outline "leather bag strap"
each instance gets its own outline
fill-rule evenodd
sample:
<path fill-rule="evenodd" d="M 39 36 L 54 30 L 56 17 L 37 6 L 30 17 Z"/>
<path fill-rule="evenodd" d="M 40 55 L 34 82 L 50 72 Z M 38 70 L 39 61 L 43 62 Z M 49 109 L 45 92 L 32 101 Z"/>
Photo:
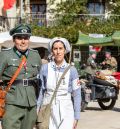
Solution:
<path fill-rule="evenodd" d="M 69 65 L 65 70 L 59 80 L 57 84 L 54 92 L 51 99 L 50 104 L 51 105 L 55 96 L 56 96 L 57 90 L 58 90 L 62 80 L 68 71 L 71 67 L 71 65 Z"/>
<path fill-rule="evenodd" d="M 14 74 L 10 80 L 7 87 L 5 89 L 6 93 L 7 92 L 10 90 L 11 86 L 13 83 L 15 79 L 16 79 L 20 72 L 23 66 L 26 62 L 26 60 L 27 60 L 25 56 L 22 56 L 22 58 L 21 62 L 18 67 Z"/>

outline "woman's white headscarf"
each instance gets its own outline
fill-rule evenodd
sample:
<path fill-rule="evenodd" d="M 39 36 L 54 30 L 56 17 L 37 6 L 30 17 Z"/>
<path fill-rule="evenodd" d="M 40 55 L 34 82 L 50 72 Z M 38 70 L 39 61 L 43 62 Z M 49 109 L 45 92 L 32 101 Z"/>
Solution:
<path fill-rule="evenodd" d="M 48 48 L 49 52 L 52 52 L 52 47 L 55 42 L 59 41 L 63 43 L 65 47 L 66 51 L 66 53 L 70 52 L 71 50 L 71 48 L 68 40 L 64 38 L 58 37 L 56 37 L 52 39 L 49 43 Z"/>

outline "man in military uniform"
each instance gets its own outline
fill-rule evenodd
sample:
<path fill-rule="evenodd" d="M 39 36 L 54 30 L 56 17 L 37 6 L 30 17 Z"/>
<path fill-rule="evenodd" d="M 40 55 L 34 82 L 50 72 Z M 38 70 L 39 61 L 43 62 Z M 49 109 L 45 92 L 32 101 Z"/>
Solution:
<path fill-rule="evenodd" d="M 35 50 L 29 49 L 29 41 L 31 34 L 31 28 L 27 25 L 21 24 L 11 30 L 9 34 L 13 36 L 14 47 L 10 49 L 6 50 L 3 50 L 0 54 L 0 77 L 4 84 L 4 85 L 8 85 L 7 84 L 12 77 L 21 62 L 21 58 L 24 54 L 27 60 L 16 79 L 13 83 L 10 90 L 8 92 L 6 96 L 6 104 L 5 108 L 6 110 L 4 116 L 2 120 L 2 129 L 33 129 L 37 116 L 36 107 L 36 102 L 35 85 L 34 85 L 37 79 L 37 76 L 40 69 L 41 63 L 41 59 L 37 51 Z"/>
<path fill-rule="evenodd" d="M 95 61 L 97 53 L 95 52 L 97 51 L 90 51 L 89 54 L 89 58 L 87 60 L 87 66 L 85 70 L 85 71 L 87 75 L 87 79 L 90 81 L 88 82 L 92 84 L 93 82 L 93 76 L 94 76 L 96 72 L 97 66 Z"/>
<path fill-rule="evenodd" d="M 105 60 L 101 63 L 104 65 L 110 65 L 110 68 L 108 68 L 114 72 L 117 70 L 117 62 L 115 58 L 116 57 L 112 57 L 111 54 L 110 50 L 106 50 L 105 53 Z"/>
<path fill-rule="evenodd" d="M 97 66 L 95 61 L 97 53 L 95 52 L 97 51 L 90 51 L 89 56 L 89 58 L 87 60 L 87 65 L 86 72 L 93 75 L 95 74 Z"/>

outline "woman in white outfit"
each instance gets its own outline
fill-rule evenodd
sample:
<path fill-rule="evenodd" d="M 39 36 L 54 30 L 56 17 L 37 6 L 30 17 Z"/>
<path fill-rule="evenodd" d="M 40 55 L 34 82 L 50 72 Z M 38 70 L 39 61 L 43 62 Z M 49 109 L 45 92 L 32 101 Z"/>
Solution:
<path fill-rule="evenodd" d="M 80 117 L 80 113 L 81 97 L 81 89 L 77 71 L 75 67 L 71 66 L 70 70 L 66 73 L 65 77 L 63 78 L 59 88 L 57 92 L 57 94 L 52 104 L 51 111 L 52 111 L 50 119 L 49 129 L 76 129 L 78 121 Z M 42 82 L 42 86 L 40 94 L 38 101 L 38 107 L 42 106 L 40 105 L 45 105 L 49 103 L 51 99 L 53 93 L 55 89 L 56 85 L 60 78 L 62 74 L 66 68 L 69 64 L 65 61 L 64 57 L 66 53 L 70 52 L 70 46 L 68 40 L 64 38 L 60 38 L 56 37 L 51 40 L 49 44 L 49 50 L 54 57 L 54 60 L 47 64 L 44 64 L 41 69 L 40 75 Z"/>

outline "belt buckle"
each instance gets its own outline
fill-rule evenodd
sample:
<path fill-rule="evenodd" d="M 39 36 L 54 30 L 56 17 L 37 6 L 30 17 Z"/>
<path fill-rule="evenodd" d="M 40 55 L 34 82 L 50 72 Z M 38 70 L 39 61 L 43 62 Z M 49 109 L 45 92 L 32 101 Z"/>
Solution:
<path fill-rule="evenodd" d="M 23 86 L 28 86 L 28 79 L 23 79 Z"/>

